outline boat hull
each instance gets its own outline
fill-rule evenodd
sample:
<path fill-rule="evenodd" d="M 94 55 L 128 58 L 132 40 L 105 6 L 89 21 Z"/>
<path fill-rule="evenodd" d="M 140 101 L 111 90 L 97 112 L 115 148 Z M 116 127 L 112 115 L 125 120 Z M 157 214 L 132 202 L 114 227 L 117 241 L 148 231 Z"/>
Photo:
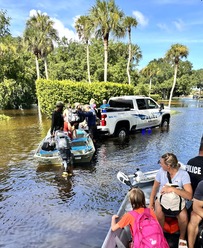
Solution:
<path fill-rule="evenodd" d="M 119 229 L 113 232 L 110 228 L 104 241 L 101 248 L 114 248 L 118 247 L 123 248 L 129 248 L 129 243 L 131 240 L 131 236 L 129 227 L 128 226 L 122 229 Z M 149 205 L 150 200 L 150 196 L 153 184 L 154 179 L 157 172 L 157 170 L 149 172 L 143 173 L 144 177 L 142 178 L 141 183 L 135 183 L 134 186 L 139 187 L 144 192 L 146 201 L 146 205 Z M 170 248 L 177 248 L 178 246 L 179 236 L 179 232 L 177 231 L 174 233 L 163 232 L 166 238 Z M 126 212 L 133 210 L 129 201 L 128 195 L 127 193 L 117 213 L 120 219 Z M 199 231 L 198 235 L 194 248 L 203 248 L 203 241 L 202 237 L 203 229 L 203 223 L 200 223 L 199 227 Z M 169 218 L 169 219 L 174 221 L 175 218 Z M 132 177 L 135 175 L 131 175 Z"/>
<path fill-rule="evenodd" d="M 78 138 L 72 140 L 71 143 L 71 148 L 72 160 L 73 164 L 88 163 L 90 163 L 95 153 L 95 147 L 93 142 L 90 136 L 83 130 L 77 130 Z M 36 158 L 39 163 L 54 164 L 62 164 L 62 160 L 60 156 L 59 151 L 55 148 L 54 150 L 50 151 L 45 151 L 41 148 L 45 141 L 46 142 L 49 137 L 50 139 L 49 131 L 47 135 L 40 143 L 34 154 L 34 158 Z"/>
<path fill-rule="evenodd" d="M 126 227 L 122 229 L 117 229 L 115 232 L 111 231 L 111 227 L 109 230 L 105 239 L 103 243 L 102 248 L 113 248 L 120 247 L 118 246 L 121 241 L 124 246 L 125 247 L 129 247 L 129 242 L 131 239 L 131 237 L 129 227 Z M 128 194 L 127 193 L 117 213 L 118 216 L 121 217 L 127 212 L 132 210 L 132 208 L 128 198 Z M 146 204 L 149 204 L 149 200 L 152 187 L 153 183 L 153 181 L 148 181 L 150 182 L 141 183 L 137 185 L 137 186 L 141 188 L 145 194 L 146 202 Z"/>

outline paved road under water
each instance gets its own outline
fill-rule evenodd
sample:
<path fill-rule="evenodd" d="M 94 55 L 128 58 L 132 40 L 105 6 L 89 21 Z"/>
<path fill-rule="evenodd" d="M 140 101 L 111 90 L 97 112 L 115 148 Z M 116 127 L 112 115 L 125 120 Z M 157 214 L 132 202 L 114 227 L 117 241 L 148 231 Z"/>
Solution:
<path fill-rule="evenodd" d="M 35 247 L 40 248 L 59 248 L 63 247 L 70 248 L 100 248 L 109 228 L 112 214 L 117 212 L 125 194 L 128 189 L 125 185 L 119 183 L 116 178 L 116 173 L 120 170 L 128 174 L 135 172 L 136 168 L 140 168 L 144 171 L 160 168 L 157 162 L 160 156 L 166 152 L 174 152 L 180 161 L 185 163 L 198 153 L 200 139 L 203 133 L 203 108 L 202 103 L 192 100 L 182 101 L 180 107 L 172 107 L 179 112 L 172 116 L 169 131 L 163 131 L 158 128 L 141 132 L 132 135 L 124 143 L 114 138 L 104 139 L 97 144 L 97 151 L 94 159 L 89 166 L 75 166 L 73 178 L 66 180 L 60 176 L 60 166 L 41 166 L 34 160 L 33 156 L 39 142 L 45 135 L 50 125 L 50 121 L 44 118 L 40 125 L 36 109 L 30 110 L 4 111 L 5 114 L 12 116 L 12 120 L 0 122 L 0 138 L 1 142 L 0 157 L 0 247 L 13 248 Z"/>

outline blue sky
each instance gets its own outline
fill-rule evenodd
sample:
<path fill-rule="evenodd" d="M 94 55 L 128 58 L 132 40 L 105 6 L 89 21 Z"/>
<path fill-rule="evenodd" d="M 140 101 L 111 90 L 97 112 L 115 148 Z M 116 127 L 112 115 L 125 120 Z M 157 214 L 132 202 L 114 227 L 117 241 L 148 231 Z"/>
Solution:
<path fill-rule="evenodd" d="M 152 60 L 164 57 L 167 50 L 169 50 L 172 44 L 179 43 L 188 47 L 189 51 L 188 59 L 193 65 L 193 69 L 203 69 L 203 0 L 119 0 L 115 0 L 116 4 L 124 11 L 125 15 L 135 17 L 138 22 L 138 26 L 132 30 L 132 42 L 140 47 L 143 57 L 139 64 L 138 70 L 144 67 Z M 21 36 L 24 30 L 26 21 L 34 11 L 39 10 L 43 13 L 47 13 L 55 22 L 55 28 L 57 28 L 61 37 L 65 36 L 68 38 L 78 39 L 74 26 L 74 22 L 78 16 L 88 14 L 88 10 L 95 4 L 96 0 L 10 0 L 0 0 L 0 8 L 7 11 L 7 16 L 12 17 L 10 29 L 13 36 Z"/>

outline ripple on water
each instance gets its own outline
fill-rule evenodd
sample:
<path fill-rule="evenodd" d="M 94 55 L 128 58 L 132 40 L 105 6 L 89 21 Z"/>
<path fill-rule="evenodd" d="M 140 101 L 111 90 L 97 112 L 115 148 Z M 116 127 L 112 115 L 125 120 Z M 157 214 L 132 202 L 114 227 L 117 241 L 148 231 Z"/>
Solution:
<path fill-rule="evenodd" d="M 162 154 L 166 152 L 174 152 L 180 161 L 184 163 L 190 158 L 198 153 L 200 139 L 202 135 L 203 117 L 202 108 L 178 108 L 179 114 L 172 116 L 169 130 L 163 131 L 158 128 L 148 131 L 138 132 L 122 142 L 114 138 L 106 139 L 97 144 L 97 152 L 95 158 L 89 166 L 78 166 L 74 168 L 74 176 L 66 180 L 60 176 L 60 166 L 40 165 L 33 159 L 34 150 L 49 128 L 49 120 L 43 120 L 44 126 L 39 126 L 37 115 L 16 117 L 12 124 L 9 128 L 0 123 L 0 137 L 5 144 L 0 151 L 1 160 L 0 171 L 0 223 L 0 230 L 1 236 L 0 247 L 16 248 L 33 247 L 41 248 L 78 247 L 99 248 L 108 230 L 112 214 L 116 213 L 129 187 L 117 182 L 116 173 L 120 170 L 128 174 L 133 174 L 138 167 L 144 171 L 160 168 L 157 162 Z M 9 130 L 8 135 L 4 134 Z"/>

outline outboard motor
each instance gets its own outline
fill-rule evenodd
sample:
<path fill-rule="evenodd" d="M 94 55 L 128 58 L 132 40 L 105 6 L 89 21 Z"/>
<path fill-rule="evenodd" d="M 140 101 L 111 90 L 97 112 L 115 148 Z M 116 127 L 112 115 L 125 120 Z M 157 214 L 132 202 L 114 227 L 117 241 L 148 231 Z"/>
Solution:
<path fill-rule="evenodd" d="M 56 144 L 56 148 L 58 149 L 60 157 L 61 157 L 63 166 L 64 172 L 68 172 L 69 169 L 68 166 L 71 166 L 71 141 L 69 137 L 62 131 L 57 131 L 55 134 Z"/>

